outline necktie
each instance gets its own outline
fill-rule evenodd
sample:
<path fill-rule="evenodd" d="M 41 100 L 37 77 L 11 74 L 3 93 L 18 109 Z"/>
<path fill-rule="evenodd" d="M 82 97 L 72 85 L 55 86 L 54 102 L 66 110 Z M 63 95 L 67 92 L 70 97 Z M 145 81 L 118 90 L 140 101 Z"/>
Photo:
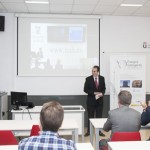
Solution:
<path fill-rule="evenodd" d="M 97 90 L 98 88 L 99 84 L 98 86 L 97 78 L 95 78 L 95 83 Z"/>

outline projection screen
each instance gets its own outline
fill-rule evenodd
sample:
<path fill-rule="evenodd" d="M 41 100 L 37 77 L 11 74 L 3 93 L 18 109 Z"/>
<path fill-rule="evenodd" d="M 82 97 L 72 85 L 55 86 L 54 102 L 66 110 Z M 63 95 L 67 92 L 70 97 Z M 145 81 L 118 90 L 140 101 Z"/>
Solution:
<path fill-rule="evenodd" d="M 99 65 L 99 19 L 62 19 L 44 18 L 18 17 L 18 41 L 17 74 L 19 76 L 86 76 L 91 73 L 91 67 L 94 65 Z"/>

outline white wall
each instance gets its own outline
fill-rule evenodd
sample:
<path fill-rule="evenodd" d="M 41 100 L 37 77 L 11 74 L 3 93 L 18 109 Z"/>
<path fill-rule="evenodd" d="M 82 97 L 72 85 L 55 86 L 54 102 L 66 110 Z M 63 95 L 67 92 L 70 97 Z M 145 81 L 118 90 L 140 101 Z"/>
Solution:
<path fill-rule="evenodd" d="M 81 78 L 75 77 L 16 77 L 16 66 L 17 61 L 16 54 L 17 50 L 16 45 L 17 45 L 16 38 L 16 19 L 13 14 L 0 14 L 5 16 L 5 32 L 0 32 L 0 91 L 5 91 L 10 92 L 11 90 L 22 91 L 26 91 L 30 95 L 79 95 L 84 94 L 83 89 L 84 82 L 86 77 Z M 101 39 L 100 43 L 101 47 L 101 74 L 106 77 L 107 91 L 109 94 L 109 57 L 112 53 L 117 52 L 132 52 L 137 53 L 135 52 L 143 53 L 149 55 L 150 48 L 146 50 L 142 48 L 143 41 L 146 41 L 150 43 L 150 17 L 128 17 L 102 16 L 101 23 Z M 149 91 L 150 86 L 147 86 L 147 91 Z M 147 75 L 150 73 L 150 70 L 147 70 Z M 148 84 L 150 83 L 147 76 Z"/>
<path fill-rule="evenodd" d="M 137 54 L 141 55 L 145 55 L 147 59 L 146 60 L 146 66 L 147 64 L 146 71 L 146 84 L 147 82 L 146 88 L 146 92 L 150 92 L 150 66 L 149 68 L 150 60 L 150 47 L 145 49 L 143 47 L 143 42 L 147 41 L 150 45 L 150 17 L 141 17 L 113 16 L 103 16 L 101 19 L 101 36 L 100 40 L 101 48 L 101 61 L 100 59 L 101 65 L 101 73 L 105 76 L 107 85 L 107 93 L 109 93 L 109 84 L 110 64 L 109 59 L 111 55 L 117 53 L 117 54 L 124 53 L 128 54 L 129 53 Z"/>
<path fill-rule="evenodd" d="M 5 19 L 5 32 L 0 32 L 0 91 L 7 91 L 7 92 L 14 88 L 14 55 L 14 50 L 15 42 L 14 37 L 15 33 L 14 29 L 15 21 L 15 17 L 14 19 L 13 14 L 0 14 L 6 16 Z"/>

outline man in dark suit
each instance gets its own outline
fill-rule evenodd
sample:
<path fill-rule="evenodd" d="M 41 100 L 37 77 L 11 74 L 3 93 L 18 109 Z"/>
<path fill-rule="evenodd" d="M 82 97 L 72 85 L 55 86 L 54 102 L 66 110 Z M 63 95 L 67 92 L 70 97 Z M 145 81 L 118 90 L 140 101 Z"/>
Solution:
<path fill-rule="evenodd" d="M 103 96 L 105 92 L 105 81 L 104 77 L 99 75 L 100 68 L 98 67 L 100 66 L 94 66 L 92 69 L 92 75 L 86 78 L 86 79 L 84 87 L 84 92 L 88 94 L 87 97 L 87 104 L 88 120 L 88 125 L 87 134 L 86 132 L 85 136 L 89 136 L 89 119 L 92 118 L 97 117 L 95 118 L 100 118 L 102 117 L 103 103 Z M 102 133 L 100 134 L 104 136 Z"/>
<path fill-rule="evenodd" d="M 149 101 L 148 99 L 147 104 L 143 104 L 141 103 L 142 108 L 143 106 L 143 111 L 141 115 L 141 125 L 145 126 L 146 125 L 149 123 L 150 123 L 150 99 Z"/>
<path fill-rule="evenodd" d="M 145 126 L 146 125 L 149 123 L 150 123 L 150 99 L 149 101 L 148 99 L 147 104 L 143 104 L 141 101 L 141 106 L 143 107 L 143 111 L 141 115 L 141 125 Z M 150 141 L 150 136 L 148 140 Z"/>

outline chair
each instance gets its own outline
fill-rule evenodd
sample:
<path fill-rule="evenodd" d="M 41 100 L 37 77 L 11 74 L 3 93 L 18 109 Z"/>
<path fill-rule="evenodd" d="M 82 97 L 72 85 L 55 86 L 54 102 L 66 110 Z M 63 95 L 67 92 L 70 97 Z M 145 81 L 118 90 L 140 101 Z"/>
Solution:
<path fill-rule="evenodd" d="M 39 125 L 33 125 L 30 133 L 30 136 L 38 136 L 39 134 L 40 129 Z"/>
<path fill-rule="evenodd" d="M 12 131 L 8 130 L 0 130 L 0 145 L 18 145 L 18 141 L 17 140 L 13 134 Z"/>
<path fill-rule="evenodd" d="M 113 141 L 141 141 L 141 137 L 139 132 L 115 132 L 112 136 L 111 141 L 110 139 L 111 143 Z"/>

